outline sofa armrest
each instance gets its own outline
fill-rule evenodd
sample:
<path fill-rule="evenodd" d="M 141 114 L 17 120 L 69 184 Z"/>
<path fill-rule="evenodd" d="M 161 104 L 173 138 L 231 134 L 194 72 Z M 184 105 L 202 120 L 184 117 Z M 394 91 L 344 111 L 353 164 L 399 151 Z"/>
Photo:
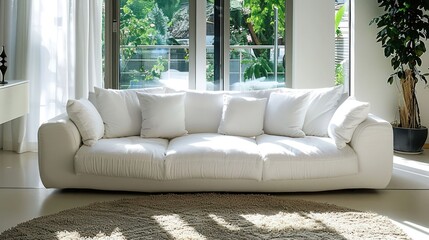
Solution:
<path fill-rule="evenodd" d="M 82 143 L 80 134 L 75 124 L 68 118 L 67 114 L 64 113 L 56 117 L 41 125 L 38 131 L 38 155 L 40 176 L 45 187 L 55 187 L 58 181 L 62 182 L 67 180 L 67 175 L 70 174 L 75 175 L 74 170 L 74 157 Z"/>
<path fill-rule="evenodd" d="M 370 114 L 367 119 L 358 126 L 355 131 L 351 140 L 350 145 L 353 148 L 357 155 L 359 160 L 359 171 L 366 176 L 373 179 L 374 188 L 383 188 L 387 186 L 391 178 L 393 167 L 393 131 L 390 123 L 374 115 Z"/>

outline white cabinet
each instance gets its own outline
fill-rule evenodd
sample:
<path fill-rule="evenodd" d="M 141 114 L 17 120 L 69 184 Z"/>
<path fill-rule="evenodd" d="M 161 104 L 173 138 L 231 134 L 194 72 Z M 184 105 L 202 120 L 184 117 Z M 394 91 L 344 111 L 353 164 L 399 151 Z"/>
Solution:
<path fill-rule="evenodd" d="M 29 109 L 29 100 L 28 81 L 24 80 L 7 80 L 8 84 L 0 85 L 0 124 L 7 122 L 11 120 L 22 116 L 28 113 Z"/>

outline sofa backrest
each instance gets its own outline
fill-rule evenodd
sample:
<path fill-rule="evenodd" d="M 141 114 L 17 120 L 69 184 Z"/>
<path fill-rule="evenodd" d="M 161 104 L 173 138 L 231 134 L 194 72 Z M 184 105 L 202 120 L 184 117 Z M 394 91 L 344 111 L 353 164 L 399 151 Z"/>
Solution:
<path fill-rule="evenodd" d="M 166 88 L 166 93 L 182 92 L 186 92 L 185 105 L 185 122 L 188 133 L 217 133 L 222 116 L 222 112 L 224 104 L 224 96 L 229 95 L 237 97 L 267 98 L 267 101 L 272 92 L 278 92 L 278 89 L 274 89 L 250 91 L 239 92 L 237 91 L 207 91 L 185 90 L 175 90 L 170 88 Z"/>
<path fill-rule="evenodd" d="M 268 104 L 271 93 L 279 93 L 298 92 L 310 94 L 308 108 L 304 121 L 303 130 L 306 135 L 315 136 L 327 136 L 327 130 L 329 122 L 335 111 L 341 103 L 343 92 L 343 86 L 325 88 L 315 89 L 295 89 L 283 88 L 242 92 L 230 91 L 214 91 L 176 90 L 169 88 L 158 88 L 127 90 L 95 89 L 95 93 L 89 93 L 89 99 L 99 111 L 105 125 L 105 137 L 121 137 L 139 135 L 142 121 L 139 102 L 136 96 L 136 92 L 142 92 L 156 94 L 186 92 L 185 103 L 185 122 L 187 133 L 217 133 L 222 117 L 222 113 L 224 106 L 224 96 L 228 95 L 238 97 L 266 98 Z"/>

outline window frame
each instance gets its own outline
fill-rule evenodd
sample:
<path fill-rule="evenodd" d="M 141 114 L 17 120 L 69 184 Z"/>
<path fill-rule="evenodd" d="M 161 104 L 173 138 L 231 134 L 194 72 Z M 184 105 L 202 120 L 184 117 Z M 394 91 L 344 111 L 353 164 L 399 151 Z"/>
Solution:
<path fill-rule="evenodd" d="M 206 33 L 206 26 L 205 21 L 196 21 L 205 18 L 206 1 L 196 0 L 189 0 L 190 27 L 189 52 L 189 78 L 188 89 L 206 90 L 206 46 L 205 41 L 198 41 L 198 39 L 205 39 Z M 120 1 L 114 0 L 105 0 L 105 47 L 104 86 L 107 88 L 119 89 L 119 76 L 120 72 L 119 59 L 119 51 L 120 35 L 119 30 L 120 22 Z M 220 90 L 229 90 L 230 84 L 230 59 L 229 28 L 224 28 L 229 25 L 229 17 L 230 1 L 215 0 L 223 3 L 222 11 L 223 19 L 223 40 L 221 45 L 220 56 L 222 57 L 220 69 L 221 73 L 219 77 L 220 83 Z M 285 32 L 283 33 L 285 40 L 285 53 L 286 57 L 285 74 L 285 87 L 292 87 L 293 81 L 293 33 L 293 19 L 294 0 L 284 0 L 286 10 L 285 17 Z M 354 1 L 348 0 L 349 4 L 349 30 L 349 76 L 344 82 L 345 87 L 349 92 L 352 84 L 353 72 L 353 31 L 352 26 Z"/>

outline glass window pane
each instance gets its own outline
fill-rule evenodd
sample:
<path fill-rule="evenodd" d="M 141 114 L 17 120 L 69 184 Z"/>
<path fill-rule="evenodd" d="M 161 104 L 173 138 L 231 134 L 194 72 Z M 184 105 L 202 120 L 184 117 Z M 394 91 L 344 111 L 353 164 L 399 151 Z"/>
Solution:
<path fill-rule="evenodd" d="M 349 12 L 349 7 L 350 5 L 348 0 L 336 0 L 335 3 L 335 84 L 338 85 L 346 84 L 348 86 L 349 81 L 350 77 L 350 58 L 349 54 L 350 50 L 349 46 L 350 44 L 350 26 L 349 19 L 350 21 Z M 348 90 L 348 87 L 344 88 Z"/>
<path fill-rule="evenodd" d="M 121 0 L 120 13 L 120 89 L 133 88 L 142 88 L 161 86 L 165 86 L 187 88 L 189 75 L 189 64 L 188 60 L 189 46 L 189 1 L 179 0 L 139 0 L 131 1 Z"/>
<path fill-rule="evenodd" d="M 215 1 L 213 0 L 207 0 L 206 11 L 206 37 L 205 41 L 206 49 L 206 90 L 214 91 L 215 90 L 220 90 L 219 78 L 215 82 L 215 64 L 214 53 L 215 49 L 214 42 L 215 44 L 215 39 L 223 36 L 215 36 L 215 25 L 219 24 L 221 23 L 215 22 L 215 13 L 214 9 Z M 221 69 L 216 69 L 218 71 Z"/>
<path fill-rule="evenodd" d="M 229 74 L 231 90 L 244 90 L 261 89 L 281 87 L 285 87 L 285 46 L 284 42 L 285 22 L 285 1 L 276 0 L 272 1 L 256 0 L 230 0 L 230 37 L 229 41 L 230 47 L 230 72 Z M 275 51 L 277 51 L 277 59 L 275 62 Z"/>

